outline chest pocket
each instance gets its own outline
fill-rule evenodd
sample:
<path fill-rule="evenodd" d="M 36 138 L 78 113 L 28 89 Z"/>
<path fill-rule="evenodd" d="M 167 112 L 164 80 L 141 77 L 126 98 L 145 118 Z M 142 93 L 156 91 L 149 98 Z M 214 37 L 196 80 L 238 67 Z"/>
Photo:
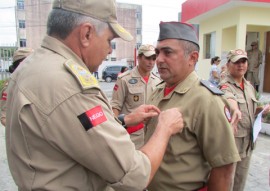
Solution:
<path fill-rule="evenodd" d="M 131 106 L 138 106 L 142 104 L 144 104 L 144 88 L 142 87 L 129 87 L 128 90 L 127 103 Z"/>
<path fill-rule="evenodd" d="M 242 114 L 242 119 L 239 121 L 238 126 L 238 134 L 235 136 L 245 136 L 247 132 L 247 129 L 250 129 L 251 123 L 248 109 L 248 104 L 243 96 L 238 94 L 237 96 L 236 94 L 236 100 L 238 104 L 240 110 Z"/>

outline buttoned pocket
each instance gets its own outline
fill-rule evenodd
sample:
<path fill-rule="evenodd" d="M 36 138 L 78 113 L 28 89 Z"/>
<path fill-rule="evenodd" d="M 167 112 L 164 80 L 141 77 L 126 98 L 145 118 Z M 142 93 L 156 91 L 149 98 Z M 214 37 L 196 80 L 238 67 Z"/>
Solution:
<path fill-rule="evenodd" d="M 129 106 L 134 108 L 140 105 L 144 104 L 144 89 L 141 87 L 133 87 L 128 89 L 129 93 L 127 99 L 127 103 L 128 101 Z"/>

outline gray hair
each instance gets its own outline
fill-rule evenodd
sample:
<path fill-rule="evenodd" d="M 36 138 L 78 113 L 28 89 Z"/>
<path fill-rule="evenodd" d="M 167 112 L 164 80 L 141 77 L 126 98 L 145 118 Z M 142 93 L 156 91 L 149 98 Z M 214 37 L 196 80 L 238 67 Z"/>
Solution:
<path fill-rule="evenodd" d="M 194 51 L 200 52 L 199 51 L 199 46 L 194 43 L 190 42 L 191 41 L 179 40 L 179 42 L 182 47 L 184 51 L 184 54 L 185 58 L 189 58 L 187 57 Z"/>
<path fill-rule="evenodd" d="M 78 26 L 81 24 L 88 22 L 94 25 L 96 31 L 99 36 L 101 32 L 108 27 L 109 27 L 108 23 L 99 20 L 80 14 L 60 9 L 53 9 L 49 15 L 47 23 L 47 35 L 54 36 L 56 36 L 63 40 Z"/>

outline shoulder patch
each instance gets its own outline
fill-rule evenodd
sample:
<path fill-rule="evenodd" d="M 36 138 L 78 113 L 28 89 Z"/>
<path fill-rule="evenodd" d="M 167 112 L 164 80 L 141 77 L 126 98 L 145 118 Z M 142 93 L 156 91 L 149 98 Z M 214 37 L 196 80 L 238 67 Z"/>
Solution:
<path fill-rule="evenodd" d="M 81 66 L 75 63 L 73 60 L 69 59 L 64 64 L 64 65 L 69 72 L 75 77 L 80 84 L 83 90 L 85 90 L 94 87 L 99 87 L 97 79 L 87 70 Z"/>
<path fill-rule="evenodd" d="M 228 85 L 224 84 L 225 85 L 221 85 L 220 88 L 221 90 L 229 88 L 228 87 Z"/>
<path fill-rule="evenodd" d="M 94 107 L 78 116 L 77 116 L 80 121 L 87 132 L 90 129 L 107 121 L 107 119 L 105 115 L 101 106 L 100 105 L 95 107 Z"/>
<path fill-rule="evenodd" d="M 201 80 L 200 83 L 214 94 L 217 95 L 223 95 L 224 93 L 219 89 L 212 84 L 207 80 Z"/>

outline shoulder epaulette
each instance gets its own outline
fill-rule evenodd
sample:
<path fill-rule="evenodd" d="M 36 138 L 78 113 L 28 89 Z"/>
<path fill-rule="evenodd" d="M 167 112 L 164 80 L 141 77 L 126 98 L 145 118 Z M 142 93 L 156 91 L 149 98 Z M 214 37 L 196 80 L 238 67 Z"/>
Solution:
<path fill-rule="evenodd" d="M 75 63 L 73 60 L 69 59 L 64 64 L 64 65 L 69 72 L 75 77 L 81 86 L 83 90 L 89 89 L 94 87 L 98 87 L 99 89 L 99 85 L 97 79 L 87 70 L 81 66 Z"/>
<path fill-rule="evenodd" d="M 201 80 L 200 83 L 214 94 L 217 95 L 222 95 L 225 93 L 223 92 L 207 80 Z"/>

